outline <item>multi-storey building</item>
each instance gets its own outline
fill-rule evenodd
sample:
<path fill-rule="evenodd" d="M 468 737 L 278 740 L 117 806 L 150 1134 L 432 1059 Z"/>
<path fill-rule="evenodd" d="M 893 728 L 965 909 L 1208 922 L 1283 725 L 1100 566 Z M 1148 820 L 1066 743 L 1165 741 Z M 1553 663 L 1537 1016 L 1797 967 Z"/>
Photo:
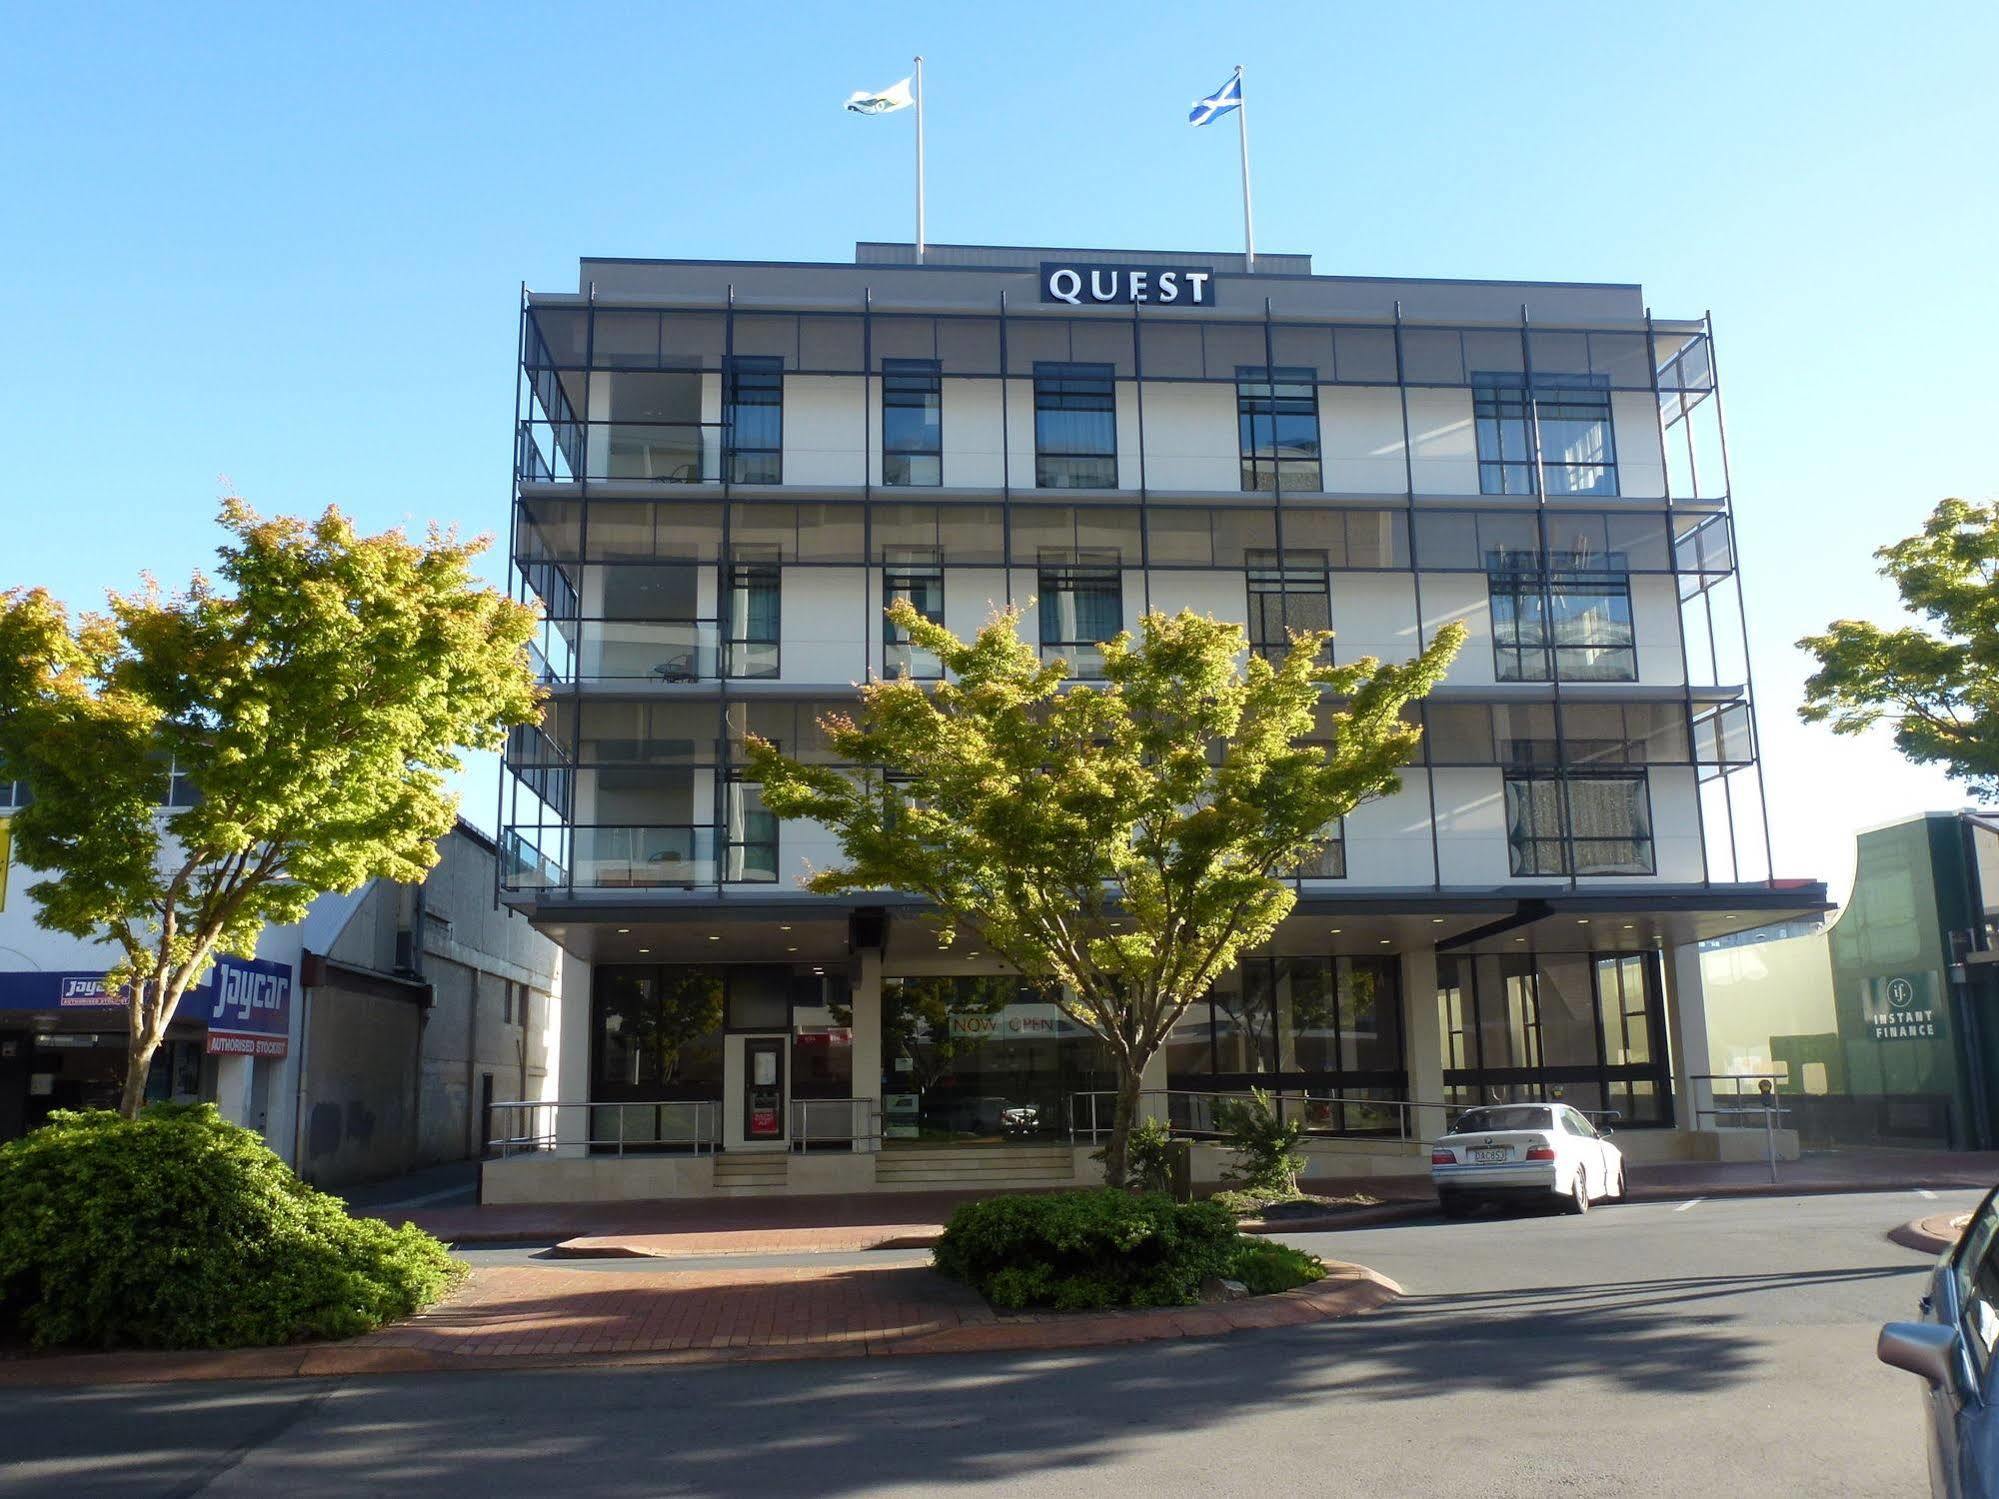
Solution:
<path fill-rule="evenodd" d="M 972 999 L 1010 983 L 980 952 L 943 948 L 915 901 L 806 896 L 797 876 L 839 857 L 824 829 L 775 821 L 739 773 L 745 731 L 804 756 L 825 753 L 815 722 L 871 674 L 938 673 L 883 617 L 898 596 L 964 634 L 1010 603 L 1044 653 L 1091 677 L 1099 643 L 1152 610 L 1192 609 L 1245 621 L 1253 650 L 1283 651 L 1290 627 L 1331 627 L 1336 657 L 1408 658 L 1449 620 L 1471 633 L 1447 681 L 1421 709 L 1426 735 L 1398 794 L 1358 808 L 1298 879 L 1298 906 L 1274 940 L 1186 1017 L 1152 1078 L 1183 1122 L 1252 1082 L 1292 1092 L 1316 1130 L 1411 1164 L 1448 1104 L 1547 1093 L 1656 1131 L 1634 1149 L 1699 1149 L 1705 1048 L 1695 942 L 1824 907 L 1823 886 L 1771 878 L 1711 335 L 1705 319 L 1654 319 L 1638 286 L 1321 277 L 1300 257 L 1068 250 L 862 243 L 853 264 L 586 259 L 579 292 L 523 298 L 512 554 L 518 586 L 547 609 L 540 647 L 552 696 L 545 723 L 512 739 L 504 776 L 502 897 L 556 937 L 592 975 L 565 1017 L 563 1098 L 579 1107 L 503 1123 L 502 1132 L 557 1145 L 488 1173 L 490 1196 L 712 1189 L 719 1178 L 824 1186 L 925 1175 L 912 1144 L 1040 1139 L 1058 1177 L 1082 1154 L 1104 1072 L 1093 1042 L 1044 998 L 1017 992 L 997 1014 Z"/>

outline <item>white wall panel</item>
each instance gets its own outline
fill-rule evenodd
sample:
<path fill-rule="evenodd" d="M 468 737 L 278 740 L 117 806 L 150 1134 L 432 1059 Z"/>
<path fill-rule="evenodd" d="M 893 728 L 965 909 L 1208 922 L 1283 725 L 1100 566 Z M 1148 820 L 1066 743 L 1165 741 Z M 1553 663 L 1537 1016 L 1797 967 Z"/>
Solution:
<path fill-rule="evenodd" d="M 782 681 L 805 683 L 849 684 L 861 678 L 867 658 L 864 646 L 868 625 L 877 624 L 878 616 L 869 606 L 867 569 L 790 567 L 783 570 L 780 636 Z"/>
<path fill-rule="evenodd" d="M 1328 492 L 1365 495 L 1406 494 L 1409 480 L 1404 458 L 1401 398 L 1396 388 L 1319 386 L 1323 484 Z"/>
<path fill-rule="evenodd" d="M 1427 773 L 1420 768 L 1402 771 L 1402 789 L 1394 795 L 1363 804 L 1347 817 L 1345 827 L 1347 870 L 1346 885 L 1354 887 L 1395 886 L 1431 886 L 1434 881 L 1434 864 L 1430 828 L 1430 799 Z"/>
<path fill-rule="evenodd" d="M 1486 888 L 1512 881 L 1506 837 L 1502 773 L 1496 768 L 1484 769 L 1439 769 L 1434 771 L 1439 856 L 1443 885 Z"/>
<path fill-rule="evenodd" d="M 1241 484 L 1235 386 L 1226 384 L 1147 382 L 1144 397 L 1145 482 L 1150 489 L 1240 493 Z"/>
<path fill-rule="evenodd" d="M 1657 405 L 1653 396 L 1647 392 L 1611 392 L 1613 428 L 1620 494 L 1627 498 L 1656 499 L 1665 496 L 1665 472 Z"/>
<path fill-rule="evenodd" d="M 943 461 L 943 484 L 948 487 L 999 487 L 1005 480 L 1001 384 L 995 380 L 945 378 L 941 382 Z"/>
<path fill-rule="evenodd" d="M 1424 573 L 1421 578 L 1421 597 L 1425 620 L 1424 639 L 1434 640 L 1439 630 L 1448 623 L 1462 623 L 1469 635 L 1453 664 L 1445 681 L 1451 685 L 1488 685 L 1496 681 L 1488 586 L 1484 575 L 1463 573 Z"/>
<path fill-rule="evenodd" d="M 1676 585 L 1671 575 L 1634 575 L 1631 579 L 1633 627 L 1637 648 L 1640 681 L 1647 685 L 1677 685 L 1686 681 Z"/>
<path fill-rule="evenodd" d="M 944 624 L 962 639 L 968 639 L 988 623 L 992 615 L 1006 605 L 1006 572 L 998 568 L 946 568 L 944 576 Z"/>
<path fill-rule="evenodd" d="M 1409 420 L 1413 451 L 1412 466 L 1415 491 L 1420 494 L 1477 494 L 1479 489 L 1472 395 L 1468 389 L 1409 389 L 1408 394 Z"/>
<path fill-rule="evenodd" d="M 815 376 L 785 375 L 783 395 L 783 479 L 787 485 L 861 486 L 866 480 L 866 381 L 858 376 Z"/>
<path fill-rule="evenodd" d="M 1118 487 L 1136 490 L 1140 484 L 1141 460 L 1139 437 L 1137 382 L 1130 380 L 1115 381 L 1116 448 L 1118 457 Z"/>
<path fill-rule="evenodd" d="M 1335 637 L 1333 647 L 1335 660 L 1347 663 L 1367 655 L 1387 661 L 1410 659 L 1419 652 L 1413 574 L 1338 572 L 1332 577 L 1330 615 Z"/>
<path fill-rule="evenodd" d="M 1240 571 L 1210 570 L 1160 571 L 1153 572 L 1151 579 L 1151 608 L 1170 615 L 1185 609 L 1242 624 L 1247 618 L 1247 593 L 1245 575 Z"/>

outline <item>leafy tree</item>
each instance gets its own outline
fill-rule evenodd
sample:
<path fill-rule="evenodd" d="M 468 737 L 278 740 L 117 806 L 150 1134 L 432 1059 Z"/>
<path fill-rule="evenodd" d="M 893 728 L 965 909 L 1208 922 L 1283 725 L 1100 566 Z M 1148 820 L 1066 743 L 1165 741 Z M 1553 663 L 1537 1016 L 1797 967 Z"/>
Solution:
<path fill-rule="evenodd" d="M 121 1113 L 137 1114 L 149 1064 L 184 993 L 201 980 L 217 954 L 250 955 L 265 924 L 296 922 L 320 893 L 352 890 L 371 878 L 421 881 L 455 818 L 458 797 L 444 789 L 464 749 L 497 749 L 509 727 L 536 719 L 538 691 L 525 654 L 536 613 L 475 580 L 470 563 L 485 545 L 434 528 L 420 545 L 398 531 L 362 537 L 335 508 L 314 521 L 263 519 L 233 497 L 223 503 L 219 583 L 197 573 L 185 592 L 164 597 L 149 578 L 139 592 L 111 595 L 108 611 L 75 617 L 42 588 L 0 593 L 0 776 L 26 781 L 33 799 L 12 821 L 21 861 L 49 876 L 30 888 L 43 927 L 111 944 L 119 954 L 107 982 L 126 994 L 129 1050 Z M 192 803 L 162 810 L 170 770 L 193 791 Z"/>
<path fill-rule="evenodd" d="M 1191 613 L 1146 615 L 1139 630 L 1103 644 L 1103 684 L 1069 685 L 1066 661 L 1045 662 L 1018 634 L 1018 610 L 1003 611 L 967 643 L 899 599 L 886 613 L 916 646 L 938 656 L 948 676 L 930 688 L 903 677 L 862 686 L 859 718 L 831 714 L 820 727 L 847 768 L 803 764 L 752 737 L 747 771 L 777 816 L 815 819 L 838 834 L 846 862 L 807 881 L 820 894 L 892 888 L 924 895 L 944 916 L 947 943 L 962 927 L 1104 1042 L 1119 1076 L 1106 1180 L 1122 1186 L 1144 1068 L 1179 1017 L 1247 950 L 1267 939 L 1296 901 L 1284 874 L 1314 850 L 1330 825 L 1367 799 L 1392 791 L 1420 733 L 1400 713 L 1441 679 L 1464 636 L 1450 625 L 1420 658 L 1405 664 L 1319 665 L 1327 632 L 1298 632 L 1281 662 L 1248 658 L 1241 627 Z M 1330 696 L 1330 734 L 1315 740 L 1315 720 Z"/>
<path fill-rule="evenodd" d="M 987 1017 L 998 1014 L 1012 999 L 1015 987 L 1010 981 L 928 975 L 883 985 L 881 1000 L 882 1054 L 885 1061 L 906 1057 L 910 1063 L 909 1079 L 917 1092 L 925 1092 L 950 1072 L 959 1053 L 977 1048 L 980 1038 L 953 1034 L 952 1017 Z M 836 1003 L 831 1009 L 836 1025 L 853 1026 L 852 1007 Z"/>
<path fill-rule="evenodd" d="M 1797 644 L 1818 659 L 1819 668 L 1807 681 L 1801 715 L 1809 723 L 1829 723 L 1836 734 L 1857 734 L 1883 721 L 1892 726 L 1896 748 L 1916 763 L 1940 765 L 1984 798 L 1999 794 L 1999 506 L 1950 498 L 1937 505 L 1918 534 L 1877 550 L 1881 573 L 1895 582 L 1905 608 L 1923 622 L 1889 630 L 1865 621 L 1839 620 Z"/>

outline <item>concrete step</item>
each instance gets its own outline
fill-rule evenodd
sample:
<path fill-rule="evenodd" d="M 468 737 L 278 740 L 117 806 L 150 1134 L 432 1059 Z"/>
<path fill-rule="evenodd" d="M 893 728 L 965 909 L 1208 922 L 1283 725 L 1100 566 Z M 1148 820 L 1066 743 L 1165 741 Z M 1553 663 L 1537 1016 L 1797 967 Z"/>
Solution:
<path fill-rule="evenodd" d="M 717 1191 L 765 1189 L 782 1190 L 788 1183 L 789 1155 L 769 1153 L 735 1156 L 724 1155 L 716 1158 L 713 1181 Z"/>

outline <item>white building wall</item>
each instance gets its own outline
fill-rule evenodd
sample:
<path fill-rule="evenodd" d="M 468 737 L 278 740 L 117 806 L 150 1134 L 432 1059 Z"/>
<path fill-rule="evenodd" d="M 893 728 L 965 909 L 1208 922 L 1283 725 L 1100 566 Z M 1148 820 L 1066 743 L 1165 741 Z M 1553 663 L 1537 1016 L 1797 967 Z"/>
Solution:
<path fill-rule="evenodd" d="M 862 486 L 867 476 L 865 453 L 869 428 L 866 405 L 867 382 L 859 376 L 823 376 L 785 375 L 783 385 L 783 479 L 787 485 Z"/>
<path fill-rule="evenodd" d="M 1411 389 L 1407 391 L 1413 486 L 1418 495 L 1452 495 L 1480 493 L 1471 391 L 1467 389 Z"/>
<path fill-rule="evenodd" d="M 1241 480 L 1235 387 L 1227 384 L 1148 382 L 1144 394 L 1144 435 L 1145 481 L 1150 490 L 1240 492 Z"/>
<path fill-rule="evenodd" d="M 1384 661 L 1408 660 L 1420 653 L 1413 576 L 1408 573 L 1340 572 L 1333 576 L 1330 600 L 1330 616 L 1334 633 L 1334 659 L 1345 664 L 1369 655 Z"/>
<path fill-rule="evenodd" d="M 1636 642 L 1640 683 L 1647 685 L 1680 685 L 1687 681 L 1676 582 L 1670 574 L 1633 575 L 1630 581 L 1634 638 Z"/>
<path fill-rule="evenodd" d="M 1346 887 L 1430 887 L 1435 881 L 1435 864 L 1430 834 L 1430 791 L 1427 772 L 1419 768 L 1402 771 L 1402 789 L 1390 796 L 1362 804 L 1345 821 Z"/>
<path fill-rule="evenodd" d="M 1622 391 L 1611 393 L 1613 428 L 1620 496 L 1627 499 L 1662 499 L 1666 493 L 1666 475 L 1657 403 L 1651 393 Z"/>
<path fill-rule="evenodd" d="M 1484 686 L 1496 682 L 1489 592 L 1486 578 L 1476 573 L 1422 573 L 1420 591 L 1425 623 L 1423 638 L 1431 642 L 1445 625 L 1458 622 L 1467 629 L 1467 638 L 1445 680 L 1449 686 Z"/>
<path fill-rule="evenodd" d="M 1244 621 L 1247 613 L 1247 585 L 1242 571 L 1202 570 L 1171 571 L 1161 570 L 1151 574 L 1150 588 L 1151 608 L 1162 613 L 1175 614 L 1184 609 L 1226 621 Z"/>
<path fill-rule="evenodd" d="M 1006 481 L 1001 382 L 993 379 L 946 379 L 941 380 L 941 435 L 943 447 L 943 484 L 948 487 L 998 487 Z"/>
<path fill-rule="evenodd" d="M 1408 474 L 1404 453 L 1401 397 L 1397 388 L 1320 385 L 1319 392 L 1323 485 L 1328 492 L 1357 495 L 1405 495 L 1408 491 Z"/>
<path fill-rule="evenodd" d="M 850 684 L 860 679 L 869 658 L 865 643 L 870 624 L 879 633 L 879 609 L 870 605 L 868 568 L 785 567 L 783 570 L 780 630 L 780 672 L 782 681 L 801 684 Z"/>
<path fill-rule="evenodd" d="M 1494 886 L 1513 882 L 1507 850 L 1502 773 L 1497 768 L 1439 769 L 1432 772 L 1436 791 L 1438 856 L 1442 883 L 1447 886 Z"/>

